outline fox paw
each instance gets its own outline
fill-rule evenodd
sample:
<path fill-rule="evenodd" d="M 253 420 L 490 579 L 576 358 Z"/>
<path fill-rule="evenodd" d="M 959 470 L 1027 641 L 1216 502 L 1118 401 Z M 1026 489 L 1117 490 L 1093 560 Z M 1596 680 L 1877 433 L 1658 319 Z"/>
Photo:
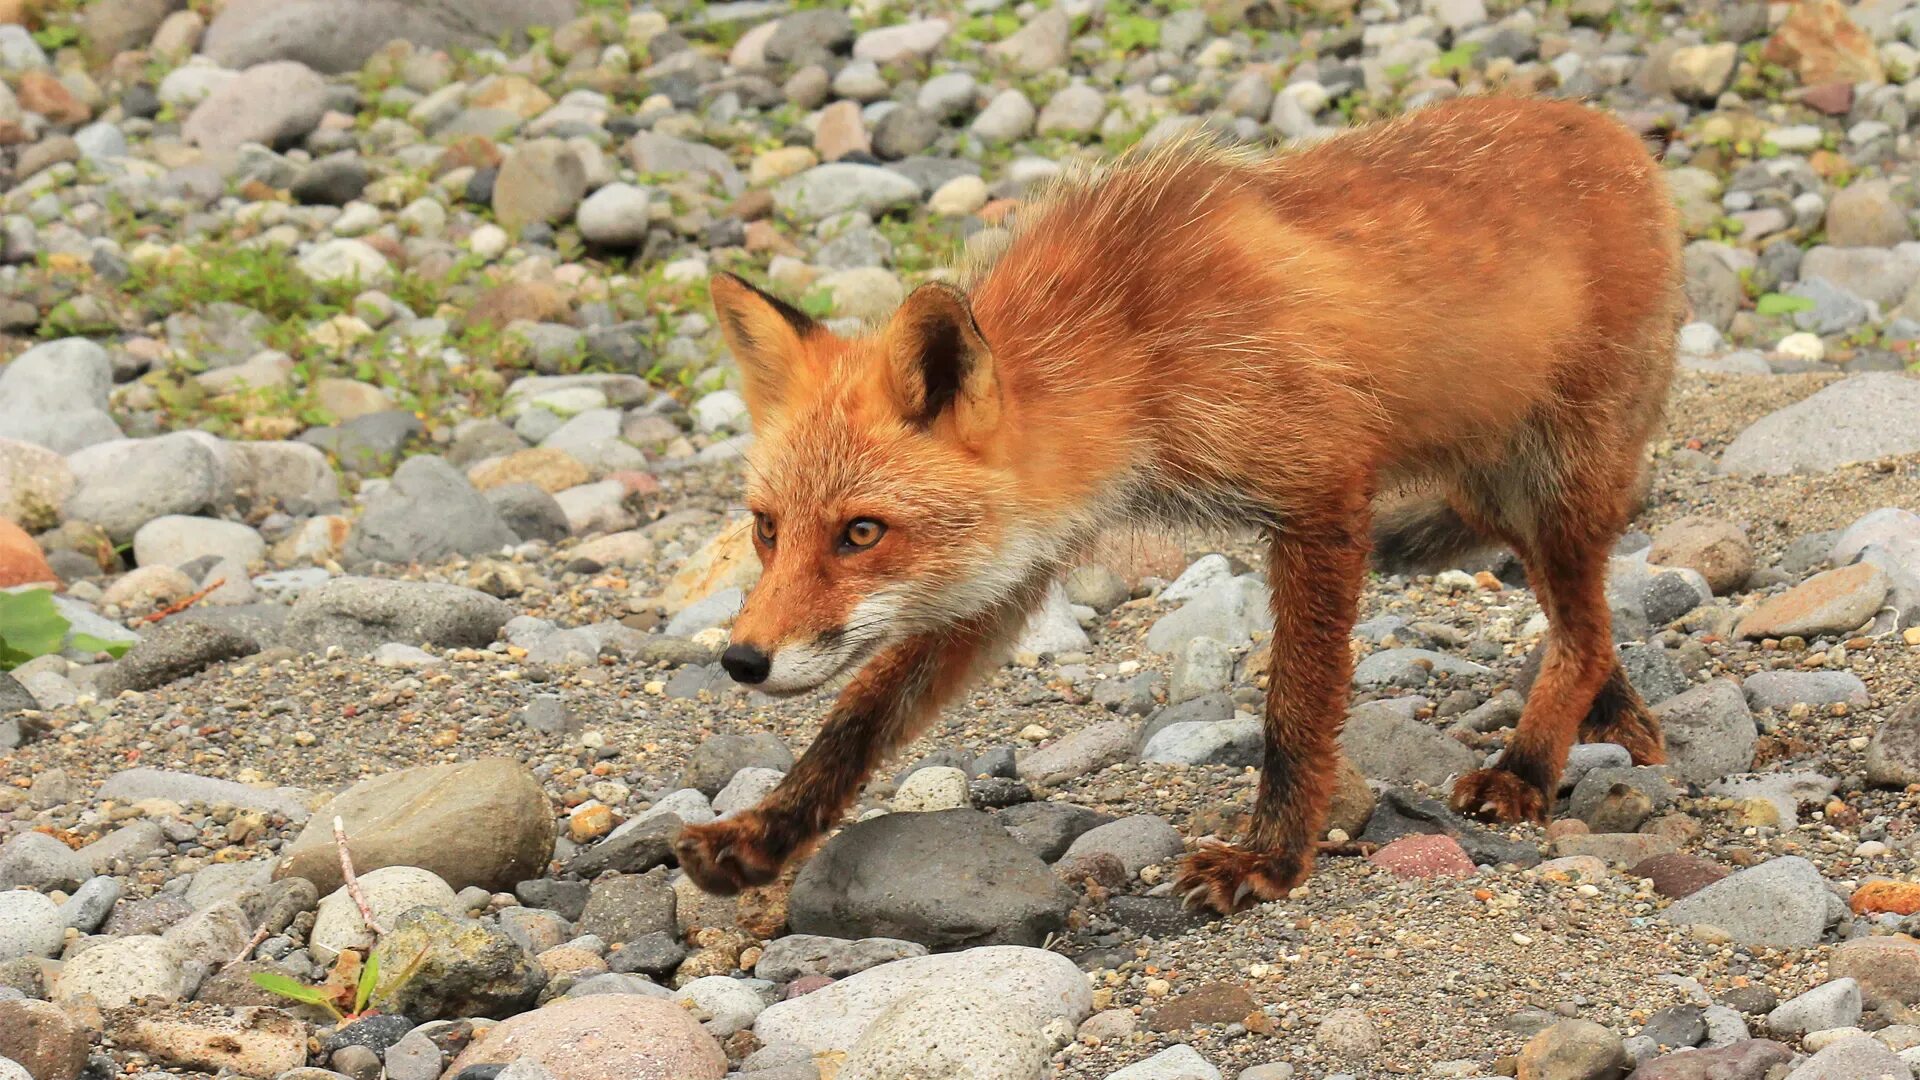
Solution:
<path fill-rule="evenodd" d="M 1527 821 L 1545 822 L 1549 810 L 1546 794 L 1512 772 L 1502 769 L 1481 769 L 1462 777 L 1455 785 L 1452 800 L 1453 809 L 1461 813 L 1503 823 Z"/>
<path fill-rule="evenodd" d="M 734 895 L 746 889 L 773 881 L 779 874 L 786 859 L 785 847 L 772 842 L 768 821 L 761 814 L 749 812 L 737 817 L 683 828 L 672 845 L 679 865 L 701 890 L 713 895 Z"/>
<path fill-rule="evenodd" d="M 1189 855 L 1183 863 L 1175 887 L 1176 891 L 1184 895 L 1186 906 L 1211 910 L 1221 914 L 1230 914 L 1260 903 L 1283 898 L 1311 873 L 1313 855 L 1258 850 L 1239 845 L 1210 844 Z"/>

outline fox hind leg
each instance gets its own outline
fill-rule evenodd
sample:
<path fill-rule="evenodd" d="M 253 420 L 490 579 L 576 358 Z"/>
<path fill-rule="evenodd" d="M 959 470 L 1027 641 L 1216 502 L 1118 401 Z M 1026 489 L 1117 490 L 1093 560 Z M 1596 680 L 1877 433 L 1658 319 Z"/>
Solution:
<path fill-rule="evenodd" d="M 1345 711 L 1351 665 L 1349 638 L 1369 560 L 1368 491 L 1358 483 L 1334 498 L 1314 521 L 1298 521 L 1272 536 L 1269 577 L 1275 621 L 1266 710 L 1263 768 L 1254 814 L 1245 839 L 1237 845 L 1207 845 L 1186 858 L 1176 887 L 1190 904 L 1228 914 L 1259 902 L 1282 898 L 1310 875 L 1336 777 L 1338 735 Z"/>
<path fill-rule="evenodd" d="M 1660 754 L 1658 727 L 1620 669 L 1612 640 L 1611 615 L 1605 594 L 1605 575 L 1611 544 L 1627 517 L 1633 470 L 1591 467 L 1560 478 L 1538 474 L 1476 492 L 1473 509 L 1487 518 L 1518 552 L 1549 623 L 1542 664 L 1519 723 L 1497 764 L 1468 774 L 1457 782 L 1452 800 L 1455 810 L 1501 821 L 1545 821 L 1570 749 L 1577 737 L 1623 739 L 1637 760 L 1652 760 Z"/>

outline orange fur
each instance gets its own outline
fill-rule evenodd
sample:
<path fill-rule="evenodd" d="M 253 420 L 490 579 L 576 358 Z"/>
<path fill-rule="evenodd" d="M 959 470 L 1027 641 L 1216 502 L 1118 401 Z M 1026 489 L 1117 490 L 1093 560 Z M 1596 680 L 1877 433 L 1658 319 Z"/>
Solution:
<path fill-rule="evenodd" d="M 1511 818 L 1538 816 L 1581 724 L 1635 735 L 1643 759 L 1658 756 L 1659 732 L 1616 670 L 1601 583 L 1607 549 L 1632 512 L 1645 443 L 1658 419 L 1682 307 L 1675 215 L 1652 157 L 1627 129 L 1577 104 L 1484 98 L 1455 101 L 1267 159 L 1186 144 L 1152 149 L 1093 174 L 1070 178 L 1021 212 L 1015 236 L 954 286 L 924 286 L 876 333 L 846 341 L 729 275 L 713 282 L 721 326 L 741 366 L 756 430 L 747 498 L 778 538 L 760 547 L 766 573 L 735 624 L 731 653 L 768 662 L 773 690 L 803 690 L 867 663 L 783 787 L 740 823 L 688 830 L 681 862 L 703 887 L 727 889 L 771 878 L 786 857 L 837 818 L 875 762 L 909 738 L 1021 622 L 1048 582 L 1111 525 L 1221 523 L 1260 528 L 1271 537 L 1275 627 L 1263 785 L 1246 843 L 1196 853 L 1181 882 L 1195 900 L 1224 911 L 1282 894 L 1309 873 L 1326 806 L 1349 675 L 1348 637 L 1366 567 L 1374 499 L 1398 487 L 1438 491 L 1458 525 L 1519 551 L 1553 625 L 1539 681 L 1498 774 L 1462 780 L 1461 805 Z M 849 548 L 845 529 L 858 518 L 886 527 L 871 547 Z"/>

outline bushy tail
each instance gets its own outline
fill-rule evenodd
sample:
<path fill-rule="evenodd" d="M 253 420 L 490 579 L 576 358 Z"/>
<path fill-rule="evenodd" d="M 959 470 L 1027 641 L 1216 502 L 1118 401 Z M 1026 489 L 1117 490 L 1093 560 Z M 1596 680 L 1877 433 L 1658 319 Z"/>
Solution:
<path fill-rule="evenodd" d="M 1394 502 L 1377 504 L 1374 509 L 1373 562 L 1384 573 L 1430 573 L 1456 566 L 1466 557 L 1493 549 L 1499 542 L 1475 530 L 1442 496 L 1430 492 L 1406 496 Z M 1649 500 L 1652 483 L 1651 460 L 1644 460 L 1628 494 L 1627 519 L 1638 517 Z"/>
<path fill-rule="evenodd" d="M 1477 532 L 1444 500 L 1436 496 L 1426 496 L 1376 508 L 1373 529 L 1373 562 L 1382 572 L 1408 574 L 1436 571 L 1455 565 L 1466 556 L 1489 548 L 1494 543 Z"/>

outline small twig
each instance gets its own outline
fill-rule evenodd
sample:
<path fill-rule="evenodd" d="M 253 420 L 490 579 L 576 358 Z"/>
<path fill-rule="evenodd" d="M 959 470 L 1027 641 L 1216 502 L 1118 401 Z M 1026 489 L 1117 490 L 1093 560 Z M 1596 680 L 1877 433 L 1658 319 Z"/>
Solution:
<path fill-rule="evenodd" d="M 132 625 L 137 626 L 159 621 L 188 609 L 225 584 L 225 578 L 218 578 L 200 590 L 160 610 L 133 620 Z"/>
<path fill-rule="evenodd" d="M 352 862 L 343 821 L 338 815 L 333 818 L 333 834 L 340 861 L 345 886 L 351 898 L 355 903 L 366 926 L 377 937 L 385 933 L 377 923 L 360 887 Z"/>
<path fill-rule="evenodd" d="M 263 943 L 270 934 L 268 927 L 263 924 L 254 934 L 252 938 L 229 963 L 239 963 L 248 960 L 256 949 Z"/>

